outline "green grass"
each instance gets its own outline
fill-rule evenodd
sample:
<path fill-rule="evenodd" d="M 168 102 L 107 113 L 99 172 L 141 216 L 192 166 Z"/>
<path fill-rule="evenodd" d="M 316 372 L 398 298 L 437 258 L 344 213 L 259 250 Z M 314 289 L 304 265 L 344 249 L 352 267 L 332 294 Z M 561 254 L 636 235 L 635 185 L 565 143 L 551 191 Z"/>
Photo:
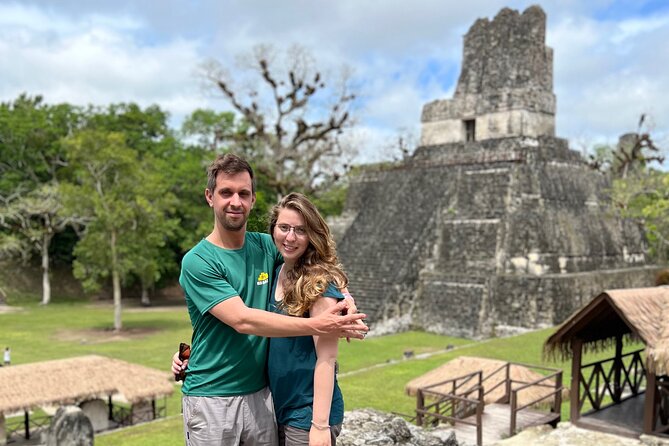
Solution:
<path fill-rule="evenodd" d="M 415 355 L 443 350 L 448 346 L 458 346 L 472 343 L 473 341 L 422 332 L 408 332 L 380 337 L 371 337 L 362 342 L 353 340 L 349 343 L 342 341 L 339 345 L 339 352 L 340 374 L 361 369 L 374 365 L 402 359 L 405 351 L 413 351 Z"/>
<path fill-rule="evenodd" d="M 96 435 L 94 443 L 98 446 L 116 446 L 120 445 L 127 446 L 181 446 L 184 444 L 183 435 L 183 425 L 181 415 L 169 417 L 161 420 L 134 426 L 120 430 L 110 431 Z"/>
<path fill-rule="evenodd" d="M 191 328 L 185 307 L 125 308 L 123 316 L 124 329 L 144 334 L 125 340 L 111 340 L 100 342 L 101 338 L 109 337 L 113 318 L 113 308 L 107 304 L 94 304 L 73 300 L 60 301 L 56 299 L 48 306 L 39 306 L 34 298 L 23 297 L 20 301 L 21 311 L 0 315 L 0 347 L 11 346 L 13 363 L 17 364 L 91 354 L 99 354 L 168 371 L 172 355 L 176 350 L 179 342 L 190 340 Z M 364 341 L 341 342 L 339 358 L 341 376 L 339 380 L 344 395 L 347 410 L 366 407 L 409 414 L 415 409 L 415 398 L 405 395 L 404 388 L 407 382 L 455 357 L 463 355 L 483 357 L 562 368 L 564 386 L 570 383 L 570 363 L 542 361 L 542 344 L 554 329 L 546 329 L 508 338 L 500 338 L 477 342 L 421 332 L 410 332 L 387 336 L 369 338 Z M 96 437 L 96 445 L 183 445 L 179 387 L 175 385 L 175 394 L 167 399 L 167 418 L 121 430 L 107 432 Z M 433 353 L 430 357 L 423 359 L 403 360 L 403 353 L 410 349 L 414 354 Z M 611 352 L 604 352 L 598 355 L 586 355 L 583 361 L 588 362 L 611 356 Z M 568 419 L 569 405 L 567 401 L 562 406 L 563 419 Z M 447 351 L 448 344 L 457 348 Z"/>
<path fill-rule="evenodd" d="M 478 356 L 509 361 L 527 363 L 565 369 L 566 364 L 543 362 L 541 351 L 543 343 L 553 329 L 546 329 L 508 338 L 498 338 L 476 343 L 471 342 L 460 348 L 439 354 L 423 360 L 403 361 L 397 364 L 381 369 L 375 369 L 351 376 L 341 378 L 339 382 L 345 396 L 346 408 L 351 409 L 366 407 L 371 407 L 386 411 L 391 411 L 408 414 L 412 414 L 415 408 L 416 399 L 405 394 L 404 387 L 407 382 L 437 367 L 446 362 L 459 356 Z M 380 392 L 381 387 L 386 390 Z"/>

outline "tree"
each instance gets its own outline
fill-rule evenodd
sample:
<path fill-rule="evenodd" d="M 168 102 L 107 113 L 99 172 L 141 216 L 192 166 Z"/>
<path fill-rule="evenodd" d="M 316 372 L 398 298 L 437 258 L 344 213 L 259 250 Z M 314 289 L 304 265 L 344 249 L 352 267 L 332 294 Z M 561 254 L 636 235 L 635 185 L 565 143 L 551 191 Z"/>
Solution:
<path fill-rule="evenodd" d="M 233 112 L 224 112 L 218 113 L 209 109 L 197 109 L 183 121 L 181 132 L 185 138 L 195 138 L 199 146 L 215 153 L 218 153 L 226 148 L 226 143 L 235 138 L 237 133 L 243 134 L 244 128 L 240 129 Z"/>
<path fill-rule="evenodd" d="M 60 189 L 58 184 L 52 183 L 45 183 L 33 190 L 19 196 L 8 198 L 0 209 L 0 225 L 9 229 L 14 236 L 5 234 L 0 235 L 0 250 L 14 258 L 17 254 L 26 261 L 30 252 L 37 251 L 41 253 L 42 281 L 42 298 L 41 303 L 45 305 L 50 303 L 51 297 L 49 248 L 55 234 L 64 230 L 67 226 L 74 225 L 78 226 L 83 224 L 85 220 L 77 215 L 65 215 L 60 198 Z"/>
<path fill-rule="evenodd" d="M 669 258 L 669 173 L 650 169 L 646 171 L 637 171 L 625 177 L 614 180 L 611 193 L 614 204 L 622 216 L 633 219 L 643 226 L 649 243 L 651 256 L 660 262 L 666 263 Z"/>
<path fill-rule="evenodd" d="M 660 164 L 664 161 L 664 157 L 658 155 L 661 150 L 655 145 L 649 131 L 644 131 L 645 115 L 641 115 L 638 131 L 621 136 L 618 146 L 608 154 L 604 149 L 600 149 L 599 154 L 600 159 L 610 159 L 610 164 L 601 163 L 601 166 L 608 166 L 608 172 L 612 177 L 611 198 L 615 207 L 622 216 L 633 219 L 643 226 L 651 249 L 650 253 L 657 261 L 666 262 L 669 257 L 669 173 L 650 168 L 648 164 L 653 161 Z"/>
<path fill-rule="evenodd" d="M 160 203 L 158 212 L 151 212 L 146 206 L 137 216 L 137 227 L 128 237 L 140 234 L 136 246 L 142 248 L 132 253 L 132 274 L 126 277 L 125 284 L 130 284 L 135 278 L 139 281 L 141 288 L 141 301 L 143 305 L 150 305 L 149 291 L 165 274 L 178 272 L 178 261 L 183 253 L 193 245 L 183 246 L 183 240 L 192 237 L 199 241 L 198 232 L 188 233 L 188 228 L 197 227 L 199 214 L 191 215 L 192 206 L 189 202 L 179 203 L 184 191 L 190 191 L 198 182 L 190 180 L 190 169 L 194 167 L 193 162 L 203 165 L 199 151 L 186 150 L 168 124 L 169 115 L 156 105 L 143 108 L 133 103 L 119 103 L 100 108 L 90 108 L 87 121 L 87 128 L 110 132 L 122 132 L 127 146 L 135 152 L 139 162 L 146 166 L 145 173 L 151 177 L 152 191 L 145 191 L 144 198 L 151 196 L 151 203 Z"/>
<path fill-rule="evenodd" d="M 145 279 L 154 276 L 159 264 L 151 260 L 159 247 L 164 245 L 166 237 L 176 223 L 166 215 L 173 204 L 173 195 L 164 189 L 163 181 L 150 156 L 139 157 L 138 152 L 129 147 L 124 133 L 86 129 L 65 140 L 72 166 L 73 183 L 63 185 L 66 206 L 73 214 L 89 216 L 90 220 L 75 248 L 74 273 L 88 291 L 97 290 L 108 277 L 112 280 L 114 306 L 114 330 L 121 330 L 122 323 L 121 285 L 133 272 Z"/>
<path fill-rule="evenodd" d="M 269 46 L 260 46 L 255 48 L 249 63 L 236 72 L 250 72 L 259 81 L 253 84 L 259 88 L 245 89 L 235 87 L 232 79 L 226 75 L 219 63 L 211 62 L 204 67 L 205 77 L 215 85 L 227 101 L 243 120 L 243 132 L 234 134 L 230 141 L 230 147 L 252 160 L 258 173 L 266 177 L 270 187 L 281 196 L 295 189 L 311 194 L 327 187 L 340 178 L 342 170 L 335 167 L 339 164 L 346 168 L 341 159 L 349 148 L 343 145 L 342 134 L 353 122 L 350 111 L 356 96 L 350 92 L 350 76 L 345 73 L 339 85 L 331 87 L 324 80 L 324 76 L 314 68 L 315 62 L 309 53 L 301 47 L 292 47 L 283 58 Z M 281 59 L 286 69 L 280 70 L 277 59 Z"/>
<path fill-rule="evenodd" d="M 656 162 L 660 164 L 664 163 L 664 157 L 659 155 L 660 150 L 654 143 L 646 126 L 646 115 L 642 114 L 639 120 L 636 132 L 626 133 L 621 136 L 616 147 L 611 147 L 606 145 L 602 145 L 595 147 L 595 153 L 589 157 L 589 165 L 594 169 L 610 174 L 615 178 L 620 178 L 625 179 L 629 174 L 643 170 L 652 162 Z"/>
<path fill-rule="evenodd" d="M 69 226 L 83 223 L 77 215 L 64 215 L 61 207 L 59 179 L 67 162 L 60 140 L 74 130 L 80 121 L 80 112 L 67 104 L 52 106 L 44 105 L 40 96 L 32 98 L 22 95 L 12 103 L 0 103 L 0 227 L 6 230 L 0 234 L 0 254 L 26 261 L 36 252 L 40 253 L 42 270 L 42 304 L 49 304 L 51 297 L 49 249 L 54 236 Z"/>

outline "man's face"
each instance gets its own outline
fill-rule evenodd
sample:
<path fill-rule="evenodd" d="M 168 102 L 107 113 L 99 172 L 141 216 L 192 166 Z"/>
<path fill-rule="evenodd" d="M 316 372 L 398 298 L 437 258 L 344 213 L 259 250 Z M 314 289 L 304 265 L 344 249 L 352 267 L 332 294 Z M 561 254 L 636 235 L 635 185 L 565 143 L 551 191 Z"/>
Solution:
<path fill-rule="evenodd" d="M 255 196 L 252 190 L 252 181 L 248 172 L 244 172 L 232 175 L 221 172 L 216 176 L 216 188 L 212 194 L 207 188 L 204 193 L 207 201 L 214 211 L 216 222 L 221 224 L 223 228 L 229 231 L 239 231 L 244 229 L 250 212 L 255 202 Z"/>

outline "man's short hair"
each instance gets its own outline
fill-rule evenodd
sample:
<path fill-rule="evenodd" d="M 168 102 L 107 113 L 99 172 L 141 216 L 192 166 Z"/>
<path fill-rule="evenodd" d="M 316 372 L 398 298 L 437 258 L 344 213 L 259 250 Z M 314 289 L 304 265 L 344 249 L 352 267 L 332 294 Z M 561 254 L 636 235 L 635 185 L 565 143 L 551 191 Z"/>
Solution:
<path fill-rule="evenodd" d="M 222 172 L 228 175 L 234 175 L 245 172 L 249 173 L 252 183 L 252 192 L 255 193 L 255 179 L 253 170 L 249 163 L 243 158 L 231 153 L 228 153 L 223 155 L 219 155 L 211 164 L 208 168 L 208 179 L 207 188 L 213 195 L 216 185 L 216 179 L 219 173 Z"/>

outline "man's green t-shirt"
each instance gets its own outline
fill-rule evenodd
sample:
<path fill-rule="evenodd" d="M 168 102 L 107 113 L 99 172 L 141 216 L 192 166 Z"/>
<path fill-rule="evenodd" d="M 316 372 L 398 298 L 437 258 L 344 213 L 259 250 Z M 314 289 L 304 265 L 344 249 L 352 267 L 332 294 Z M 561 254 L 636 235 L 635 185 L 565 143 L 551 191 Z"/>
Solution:
<path fill-rule="evenodd" d="M 237 250 L 223 249 L 203 239 L 183 257 L 180 284 L 184 291 L 193 330 L 192 347 L 187 374 L 182 390 L 184 394 L 194 396 L 231 396 L 248 394 L 258 391 L 267 385 L 266 370 L 268 339 L 260 336 L 241 334 L 209 313 L 216 304 L 235 296 L 240 296 L 247 307 L 265 310 L 268 303 L 275 265 L 281 258 L 270 236 L 266 234 L 246 232 L 244 247 Z"/>

